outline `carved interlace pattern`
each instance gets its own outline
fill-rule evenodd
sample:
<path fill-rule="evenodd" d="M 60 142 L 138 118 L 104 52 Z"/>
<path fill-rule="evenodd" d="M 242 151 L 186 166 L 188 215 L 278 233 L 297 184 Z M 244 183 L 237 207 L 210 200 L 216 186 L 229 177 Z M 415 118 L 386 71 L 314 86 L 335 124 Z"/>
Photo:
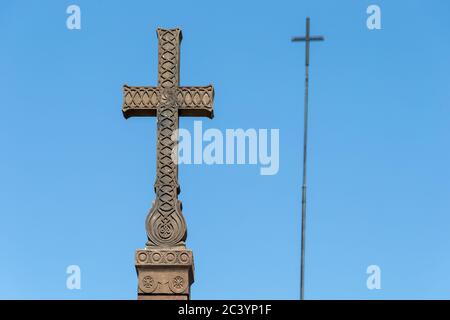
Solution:
<path fill-rule="evenodd" d="M 155 186 L 157 198 L 147 221 L 147 231 L 149 235 L 149 240 L 158 245 L 173 245 L 184 241 L 186 237 L 186 225 L 179 206 L 177 196 L 178 192 L 177 171 L 177 165 L 173 162 L 171 156 L 176 143 L 172 139 L 172 134 L 178 127 L 178 110 L 176 98 L 176 91 L 178 87 L 179 69 L 179 40 L 180 34 L 179 30 L 162 30 L 158 29 L 159 47 L 159 58 L 158 81 L 159 85 L 162 89 L 161 99 L 157 115 L 158 120 L 157 129 L 158 133 L 157 154 L 157 176 Z"/>
<path fill-rule="evenodd" d="M 213 105 L 214 91 L 212 86 L 202 87 L 179 87 L 179 56 L 181 36 L 181 31 L 177 29 L 157 29 L 159 43 L 158 58 L 158 87 L 136 87 L 124 86 L 124 100 L 122 110 L 125 117 L 138 116 L 157 116 L 157 173 L 155 185 L 156 199 L 147 217 L 146 228 L 150 246 L 175 246 L 183 243 L 186 237 L 186 224 L 181 211 L 181 205 L 178 199 L 179 188 L 178 181 L 178 167 L 172 160 L 172 153 L 176 146 L 171 136 L 178 127 L 178 115 L 195 116 L 206 116 L 212 118 L 213 114 Z"/>
<path fill-rule="evenodd" d="M 123 110 L 126 114 L 131 113 L 142 113 L 149 112 L 156 116 L 156 111 L 161 102 L 162 96 L 158 87 L 134 87 L 124 86 L 124 99 Z M 205 87 L 181 87 L 177 89 L 176 96 L 176 101 L 181 115 L 187 114 L 191 111 L 195 112 L 204 111 L 206 116 L 210 117 L 212 116 L 213 86 L 207 86 Z"/>

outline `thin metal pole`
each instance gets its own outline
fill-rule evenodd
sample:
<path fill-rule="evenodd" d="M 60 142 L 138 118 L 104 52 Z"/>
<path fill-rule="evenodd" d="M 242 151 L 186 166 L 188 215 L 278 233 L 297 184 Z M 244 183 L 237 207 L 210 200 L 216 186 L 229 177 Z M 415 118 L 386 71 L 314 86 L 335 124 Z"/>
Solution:
<path fill-rule="evenodd" d="M 306 227 L 306 202 L 307 180 L 307 158 L 308 124 L 308 104 L 309 82 L 309 51 L 310 41 L 309 37 L 310 31 L 310 21 L 309 16 L 306 20 L 306 28 L 305 51 L 305 81 L 304 104 L 304 124 L 303 157 L 303 171 L 302 194 L 302 199 L 301 244 L 301 265 L 300 296 L 300 300 L 304 300 L 304 291 L 305 281 L 304 277 L 305 271 L 305 249 Z"/>
<path fill-rule="evenodd" d="M 324 41 L 324 36 L 310 36 L 310 18 L 307 16 L 306 23 L 306 35 L 304 36 L 293 37 L 292 42 L 305 42 L 305 81 L 304 104 L 304 130 L 303 153 L 303 171 L 302 194 L 301 240 L 300 283 L 300 299 L 304 301 L 305 275 L 305 268 L 306 226 L 306 212 L 307 172 L 307 153 L 308 131 L 308 105 L 309 83 L 309 70 L 310 48 L 310 41 Z"/>

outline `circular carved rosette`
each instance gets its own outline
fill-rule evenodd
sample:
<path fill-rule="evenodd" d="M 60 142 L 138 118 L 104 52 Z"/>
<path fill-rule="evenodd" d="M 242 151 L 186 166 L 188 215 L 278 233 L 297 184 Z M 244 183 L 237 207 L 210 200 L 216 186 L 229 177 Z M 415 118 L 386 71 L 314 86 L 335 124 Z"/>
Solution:
<path fill-rule="evenodd" d="M 187 286 L 186 280 L 182 277 L 180 276 L 176 276 L 169 281 L 169 287 L 172 292 L 177 293 L 181 293 L 185 291 Z"/>
<path fill-rule="evenodd" d="M 144 252 L 139 252 L 138 256 L 137 257 L 139 262 L 144 263 L 147 261 L 148 257 L 146 253 Z"/>
<path fill-rule="evenodd" d="M 181 254 L 180 252 L 179 259 L 180 263 L 184 264 L 188 264 L 190 262 L 190 258 L 189 254 L 185 253 L 187 252 L 182 252 Z"/>
<path fill-rule="evenodd" d="M 152 256 L 152 261 L 155 263 L 161 263 L 162 257 L 161 253 L 157 252 L 153 252 L 155 253 L 152 253 L 151 258 Z"/>
<path fill-rule="evenodd" d="M 167 252 L 165 258 L 166 263 L 172 264 L 176 262 L 176 254 L 173 252 Z"/>
<path fill-rule="evenodd" d="M 149 275 L 143 275 L 139 282 L 140 289 L 145 293 L 151 293 L 155 291 L 157 286 L 157 283 L 154 278 Z"/>

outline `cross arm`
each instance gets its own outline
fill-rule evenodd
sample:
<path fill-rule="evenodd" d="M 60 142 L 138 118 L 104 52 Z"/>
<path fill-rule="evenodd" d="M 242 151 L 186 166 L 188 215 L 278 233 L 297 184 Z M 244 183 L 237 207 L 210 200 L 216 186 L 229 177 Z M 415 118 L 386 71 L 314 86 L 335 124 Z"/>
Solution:
<path fill-rule="evenodd" d="M 123 90 L 123 100 L 122 111 L 125 118 L 136 116 L 156 116 L 157 112 L 157 107 L 160 99 L 159 88 L 157 87 L 131 86 L 124 85 Z"/>
<path fill-rule="evenodd" d="M 292 37 L 291 41 L 294 42 L 300 42 L 309 40 L 310 41 L 324 41 L 324 37 L 322 36 L 312 36 L 308 37 Z"/>
<path fill-rule="evenodd" d="M 157 116 L 157 109 L 161 101 L 162 97 L 161 98 L 162 89 L 158 87 L 132 86 L 125 85 L 123 88 L 123 100 L 122 111 L 125 118 L 140 116 Z M 187 87 L 179 87 L 176 91 L 176 98 L 178 107 L 179 115 L 182 116 L 204 117 L 213 118 L 213 108 L 214 90 L 212 85 L 207 86 Z"/>
<path fill-rule="evenodd" d="M 180 116 L 205 117 L 212 119 L 214 115 L 213 110 L 214 89 L 212 85 L 200 87 L 201 86 L 185 87 L 179 87 L 177 95 L 177 99 L 179 111 Z"/>

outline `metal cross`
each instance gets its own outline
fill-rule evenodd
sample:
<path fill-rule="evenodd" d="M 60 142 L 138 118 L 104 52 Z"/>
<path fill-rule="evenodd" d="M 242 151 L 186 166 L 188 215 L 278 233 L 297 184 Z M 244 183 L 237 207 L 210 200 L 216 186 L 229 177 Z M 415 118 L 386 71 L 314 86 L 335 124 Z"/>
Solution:
<path fill-rule="evenodd" d="M 178 180 L 178 168 L 177 161 L 172 161 L 172 154 L 176 149 L 176 142 L 171 138 L 178 126 L 179 116 L 201 116 L 213 118 L 213 105 L 214 91 L 212 85 L 201 87 L 179 87 L 180 53 L 180 46 L 182 34 L 180 29 L 164 29 L 158 28 L 157 33 L 159 45 L 158 52 L 158 87 L 140 87 L 124 86 L 124 97 L 122 110 L 125 118 L 133 117 L 152 116 L 157 116 L 157 170 L 155 188 L 156 198 L 146 220 L 146 228 L 148 240 L 147 246 L 159 246 L 166 247 L 183 246 L 187 234 L 185 221 L 183 216 L 181 202 L 177 199 L 180 191 Z M 175 158 L 178 152 L 174 152 Z"/>
<path fill-rule="evenodd" d="M 304 119 L 303 164 L 303 172 L 302 195 L 302 210 L 301 241 L 301 254 L 300 299 L 304 301 L 304 290 L 305 258 L 305 244 L 306 222 L 306 199 L 307 177 L 306 173 L 307 165 L 307 151 L 308 117 L 308 102 L 309 80 L 309 63 L 310 41 L 324 41 L 324 36 L 310 36 L 310 18 L 306 17 L 306 35 L 303 37 L 293 37 L 291 42 L 305 42 L 305 81 L 304 104 Z"/>

